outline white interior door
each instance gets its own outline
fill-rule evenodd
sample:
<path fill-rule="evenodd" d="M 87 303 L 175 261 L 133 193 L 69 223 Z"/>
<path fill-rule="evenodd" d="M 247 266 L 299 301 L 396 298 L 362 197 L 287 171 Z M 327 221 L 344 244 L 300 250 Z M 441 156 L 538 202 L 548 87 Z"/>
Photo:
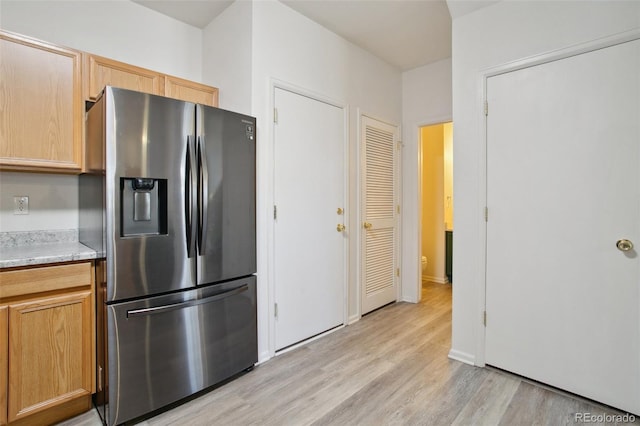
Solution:
<path fill-rule="evenodd" d="M 489 78 L 487 82 L 488 115 L 487 120 L 487 195 L 488 202 L 486 294 L 486 363 L 517 373 L 636 414 L 640 414 L 640 278 L 637 248 L 625 252 L 617 248 L 617 240 L 628 239 L 640 247 L 640 40 L 599 50 Z"/>
<path fill-rule="evenodd" d="M 363 116 L 361 124 L 362 182 L 361 188 L 362 236 L 361 242 L 362 262 L 361 310 L 363 314 L 395 301 L 397 297 L 398 261 L 398 223 L 397 219 L 398 199 L 398 189 L 397 180 L 398 172 L 397 127 Z"/>
<path fill-rule="evenodd" d="M 274 97 L 277 114 L 275 130 L 274 246 L 276 319 L 275 328 L 276 351 L 343 324 L 345 312 L 345 247 L 346 231 L 338 231 L 337 226 L 346 224 L 345 212 L 338 214 L 338 209 L 345 209 L 345 130 L 344 113 L 341 108 L 276 87 Z"/>

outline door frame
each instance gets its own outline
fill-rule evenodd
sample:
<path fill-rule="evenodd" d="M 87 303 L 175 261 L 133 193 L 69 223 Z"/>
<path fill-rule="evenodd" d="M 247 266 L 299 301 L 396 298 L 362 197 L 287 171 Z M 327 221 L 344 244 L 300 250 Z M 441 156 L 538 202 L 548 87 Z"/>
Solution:
<path fill-rule="evenodd" d="M 564 59 L 631 41 L 640 39 L 640 29 L 635 29 L 611 36 L 526 58 L 486 69 L 479 73 L 479 83 L 478 92 L 481 96 L 482 108 L 478 108 L 478 121 L 481 125 L 482 138 L 483 142 L 480 147 L 478 162 L 479 166 L 478 205 L 478 226 L 481 231 L 477 251 L 480 259 L 477 278 L 480 284 L 477 299 L 476 346 L 475 360 L 460 360 L 481 367 L 486 366 L 486 338 L 484 320 L 484 313 L 486 309 L 486 292 L 487 284 L 486 280 L 487 260 L 487 222 L 484 215 L 484 210 L 487 206 L 487 146 L 488 142 L 487 133 L 487 117 L 484 106 L 487 100 L 487 80 L 492 77 Z M 453 355 L 453 359 L 461 359 Z"/>
<path fill-rule="evenodd" d="M 422 128 L 432 126 L 443 125 L 449 123 L 453 124 L 453 119 L 433 123 L 431 124 L 421 125 L 417 128 L 418 162 L 419 163 L 418 170 L 418 228 L 419 232 L 418 249 L 418 259 L 420 259 L 419 265 L 420 269 L 419 274 L 419 279 L 417 283 L 417 298 L 418 302 L 422 300 L 422 293 L 421 289 L 422 285 L 422 272 L 421 257 L 423 256 L 422 249 L 422 233 L 423 201 L 422 196 L 423 192 L 423 176 L 424 170 L 423 157 L 424 153 L 422 135 Z M 445 250 L 444 238 L 443 240 L 443 250 Z M 443 283 L 445 284 L 450 283 L 448 281 Z"/>
<path fill-rule="evenodd" d="M 402 167 L 402 153 L 404 146 L 402 139 L 402 126 L 368 113 L 363 112 L 360 108 L 357 108 L 357 121 L 356 140 L 357 138 L 356 163 L 358 168 L 356 175 L 356 186 L 357 190 L 356 199 L 356 220 L 355 224 L 356 234 L 356 269 L 357 313 L 355 317 L 349 319 L 349 324 L 359 320 L 362 316 L 362 298 L 363 284 L 362 280 L 364 263 L 362 245 L 363 232 L 361 224 L 363 223 L 363 206 L 362 199 L 364 195 L 364 184 L 362 180 L 362 172 L 365 160 L 364 145 L 362 141 L 363 130 L 362 125 L 362 119 L 366 117 L 394 127 L 397 129 L 396 139 L 395 143 L 399 143 L 400 147 L 399 151 L 396 155 L 395 162 L 396 172 L 394 176 L 394 183 L 396 194 L 395 204 L 400 205 L 400 214 L 396 214 L 397 240 L 395 245 L 396 257 L 396 268 L 400 268 L 401 275 L 396 277 L 396 302 L 402 300 L 402 285 L 403 281 L 402 266 L 402 245 L 403 241 L 402 232 L 402 215 L 404 210 L 402 195 L 403 188 L 402 181 L 403 172 Z"/>
<path fill-rule="evenodd" d="M 414 303 L 418 303 L 422 300 L 421 287 L 421 277 L 422 273 L 421 268 L 421 259 L 422 249 L 421 245 L 422 227 L 422 180 L 423 162 L 422 160 L 423 152 L 421 140 L 421 128 L 424 127 L 446 123 L 453 122 L 452 115 L 445 115 L 432 117 L 412 125 L 415 146 L 415 150 L 410 150 L 407 154 L 413 154 L 417 165 L 416 174 L 411 178 L 415 179 L 416 191 L 412 194 L 415 205 L 414 210 L 416 225 L 418 232 L 416 236 L 409 241 L 414 243 L 413 247 L 415 255 L 415 259 L 412 265 L 417 272 L 416 279 L 412 282 L 406 281 L 406 288 L 404 292 L 404 300 Z"/>
<path fill-rule="evenodd" d="M 265 144 L 268 157 L 264 163 L 265 167 L 264 175 L 267 181 L 266 204 L 270 210 L 275 204 L 275 174 L 276 170 L 275 163 L 275 90 L 280 89 L 324 103 L 339 108 L 343 111 L 343 163 L 345 168 L 343 193 L 345 214 L 344 223 L 349 224 L 352 217 L 349 193 L 350 172 L 349 157 L 349 106 L 344 102 L 282 80 L 271 78 L 269 82 L 269 114 L 268 119 L 270 124 L 269 137 Z M 284 353 L 310 341 L 305 340 L 276 353 L 275 342 L 276 329 L 275 316 L 275 223 L 270 211 L 266 213 L 268 218 L 266 226 L 267 240 L 267 278 L 268 348 L 268 358 Z M 349 244 L 350 236 L 348 228 L 343 243 L 344 247 L 343 310 L 343 325 L 329 331 L 337 330 L 347 324 L 348 310 L 348 280 L 350 268 L 349 259 Z M 312 340 L 323 336 L 325 332 L 310 339 Z"/>

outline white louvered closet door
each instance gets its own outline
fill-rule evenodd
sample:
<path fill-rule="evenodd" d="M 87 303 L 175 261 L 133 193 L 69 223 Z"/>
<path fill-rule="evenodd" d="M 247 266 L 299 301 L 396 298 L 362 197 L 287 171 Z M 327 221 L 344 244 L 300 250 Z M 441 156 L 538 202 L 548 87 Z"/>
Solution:
<path fill-rule="evenodd" d="M 397 213 L 398 203 L 397 195 L 398 153 L 396 145 L 397 127 L 366 117 L 362 117 L 361 127 L 362 143 L 362 226 L 362 263 L 361 310 L 363 314 L 395 301 L 397 293 L 398 235 Z"/>

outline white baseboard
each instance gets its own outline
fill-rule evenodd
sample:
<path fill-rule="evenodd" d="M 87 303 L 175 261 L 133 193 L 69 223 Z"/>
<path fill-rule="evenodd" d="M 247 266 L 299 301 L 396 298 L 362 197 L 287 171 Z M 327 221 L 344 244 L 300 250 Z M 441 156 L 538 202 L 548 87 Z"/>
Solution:
<path fill-rule="evenodd" d="M 442 284 L 445 284 L 449 282 L 447 277 L 446 276 L 442 277 L 437 277 L 425 275 L 422 275 L 422 279 L 424 280 Z"/>
<path fill-rule="evenodd" d="M 361 317 L 362 316 L 355 314 L 357 315 L 353 315 L 349 317 L 348 316 L 347 325 L 350 325 L 358 321 Z"/>
<path fill-rule="evenodd" d="M 271 358 L 271 356 L 268 350 L 266 351 L 264 351 L 258 355 L 258 363 L 256 364 L 260 364 L 263 363 L 267 361 Z"/>
<path fill-rule="evenodd" d="M 338 330 L 342 329 L 347 325 L 342 324 L 317 335 L 302 341 L 301 341 L 283 349 L 276 351 L 275 356 L 279 356 L 280 355 L 298 348 L 314 341 L 332 333 Z"/>
<path fill-rule="evenodd" d="M 449 358 L 458 361 L 471 365 L 475 365 L 475 356 L 471 354 L 464 352 L 452 349 L 451 349 L 448 355 Z"/>

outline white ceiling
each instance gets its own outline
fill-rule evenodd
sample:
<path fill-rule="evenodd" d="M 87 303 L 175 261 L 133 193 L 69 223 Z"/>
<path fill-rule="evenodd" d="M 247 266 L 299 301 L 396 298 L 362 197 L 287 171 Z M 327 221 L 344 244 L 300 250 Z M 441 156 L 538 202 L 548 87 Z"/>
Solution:
<path fill-rule="evenodd" d="M 447 58 L 451 56 L 451 20 L 445 0 L 417 1 L 413 0 L 373 1 L 282 0 L 283 3 L 355 44 L 370 52 L 402 70 L 406 70 Z"/>
<path fill-rule="evenodd" d="M 283 3 L 337 34 L 402 70 L 408 70 L 447 58 L 451 57 L 451 16 L 455 18 L 494 3 L 499 0 L 281 0 Z M 137 3 L 194 26 L 203 28 L 234 1 L 231 0 L 131 0 Z"/>
<path fill-rule="evenodd" d="M 173 18 L 202 29 L 231 4 L 235 0 L 137 0 L 130 0 L 134 2 Z"/>

